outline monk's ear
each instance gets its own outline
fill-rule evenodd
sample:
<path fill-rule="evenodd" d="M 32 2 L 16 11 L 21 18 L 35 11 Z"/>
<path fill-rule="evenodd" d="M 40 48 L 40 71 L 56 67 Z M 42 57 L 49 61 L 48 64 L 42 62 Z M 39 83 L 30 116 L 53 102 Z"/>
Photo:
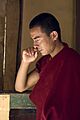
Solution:
<path fill-rule="evenodd" d="M 58 33 L 56 31 L 52 31 L 50 34 L 50 36 L 53 40 L 57 40 L 58 36 Z"/>

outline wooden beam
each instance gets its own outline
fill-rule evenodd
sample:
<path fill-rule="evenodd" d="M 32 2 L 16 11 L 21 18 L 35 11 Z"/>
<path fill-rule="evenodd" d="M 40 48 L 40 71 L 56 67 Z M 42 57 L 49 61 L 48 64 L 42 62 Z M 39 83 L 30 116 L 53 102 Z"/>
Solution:
<path fill-rule="evenodd" d="M 4 50 L 4 31 L 5 21 L 6 7 L 6 0 L 1 0 L 3 1 L 0 0 L 0 91 L 4 90 L 3 89 L 3 64 Z"/>
<path fill-rule="evenodd" d="M 18 39 L 19 23 L 19 13 L 20 15 L 19 11 L 20 13 L 19 4 L 19 0 L 7 0 L 7 13 L 6 15 L 7 19 L 7 23 L 6 21 L 7 25 L 7 31 L 6 35 L 7 33 L 6 52 L 6 66 L 5 70 L 4 83 L 4 91 L 14 91 L 14 85 L 16 70 L 16 62 L 17 46 Z"/>
<path fill-rule="evenodd" d="M 80 9 L 80 0 L 76 0 L 76 48 L 79 52 L 80 54 L 80 11 L 79 13 Z"/>

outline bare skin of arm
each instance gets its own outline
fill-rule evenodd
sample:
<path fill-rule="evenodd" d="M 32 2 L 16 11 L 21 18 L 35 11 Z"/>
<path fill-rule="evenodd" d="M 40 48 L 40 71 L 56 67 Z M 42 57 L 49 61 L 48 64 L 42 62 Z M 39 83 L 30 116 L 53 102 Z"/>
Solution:
<path fill-rule="evenodd" d="M 22 59 L 20 67 L 17 74 L 15 85 L 15 90 L 19 92 L 22 92 L 32 87 L 38 82 L 39 78 L 39 74 L 35 69 L 30 73 L 28 75 L 28 69 L 30 64 L 35 61 L 37 57 L 37 53 L 36 49 L 31 48 L 27 48 L 29 49 L 23 51 L 22 55 Z"/>

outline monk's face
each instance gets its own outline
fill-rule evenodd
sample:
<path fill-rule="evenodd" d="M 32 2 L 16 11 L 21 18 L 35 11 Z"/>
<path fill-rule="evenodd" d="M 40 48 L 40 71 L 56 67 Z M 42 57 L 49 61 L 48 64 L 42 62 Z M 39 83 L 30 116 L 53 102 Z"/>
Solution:
<path fill-rule="evenodd" d="M 55 45 L 55 41 L 54 43 L 53 37 L 49 36 L 39 27 L 32 27 L 34 28 L 30 29 L 30 35 L 32 39 L 34 44 L 34 48 L 37 48 L 39 52 L 43 55 L 47 55 L 50 54 L 54 51 Z"/>

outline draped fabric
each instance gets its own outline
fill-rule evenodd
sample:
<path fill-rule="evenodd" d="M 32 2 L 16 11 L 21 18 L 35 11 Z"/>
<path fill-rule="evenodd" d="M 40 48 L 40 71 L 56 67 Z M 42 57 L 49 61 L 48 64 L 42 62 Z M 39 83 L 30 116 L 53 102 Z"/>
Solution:
<path fill-rule="evenodd" d="M 65 43 L 64 48 L 54 57 L 52 59 L 50 55 L 44 56 L 37 62 L 36 67 L 37 68 L 39 73 L 40 73 L 40 78 L 38 82 L 35 86 L 31 94 L 30 93 L 30 98 L 36 106 L 37 110 L 36 116 L 36 120 L 80 120 L 80 56 L 76 51 L 71 48 L 69 48 Z"/>

